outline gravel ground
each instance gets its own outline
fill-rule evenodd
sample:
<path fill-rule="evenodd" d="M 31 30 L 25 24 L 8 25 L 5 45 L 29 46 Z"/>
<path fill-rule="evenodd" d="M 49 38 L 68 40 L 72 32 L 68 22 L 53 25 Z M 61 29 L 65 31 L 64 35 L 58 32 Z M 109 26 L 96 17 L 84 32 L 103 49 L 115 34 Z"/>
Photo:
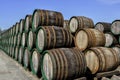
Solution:
<path fill-rule="evenodd" d="M 39 80 L 36 76 L 32 75 L 32 73 L 28 71 L 27 71 L 18 63 L 7 55 L 1 50 L 0 51 L 0 80 Z"/>

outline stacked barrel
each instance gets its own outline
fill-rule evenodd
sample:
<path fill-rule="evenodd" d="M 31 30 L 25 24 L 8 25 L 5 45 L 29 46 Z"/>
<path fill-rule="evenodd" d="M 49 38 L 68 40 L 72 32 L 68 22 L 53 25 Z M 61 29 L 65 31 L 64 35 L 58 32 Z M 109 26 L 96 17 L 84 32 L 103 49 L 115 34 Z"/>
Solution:
<path fill-rule="evenodd" d="M 117 68 L 117 67 L 120 63 L 120 46 L 118 45 L 119 39 L 119 20 L 113 21 L 113 24 L 102 22 L 97 23 L 94 29 L 94 24 L 93 20 L 87 17 L 81 16 L 74 16 L 69 19 L 71 20 L 64 20 L 62 13 L 54 11 L 47 10 L 35 9 L 32 15 L 26 15 L 24 20 L 23 18 L 9 29 L 0 34 L 0 48 L 5 51 L 5 52 L 19 63 L 26 69 L 30 70 L 34 74 L 38 76 L 39 77 L 43 77 L 44 80 L 72 80 L 84 76 L 86 77 L 85 73 L 89 70 L 91 74 L 95 74 L 99 72 L 104 72 L 113 70 Z M 112 47 L 113 48 L 108 48 L 108 47 Z"/>

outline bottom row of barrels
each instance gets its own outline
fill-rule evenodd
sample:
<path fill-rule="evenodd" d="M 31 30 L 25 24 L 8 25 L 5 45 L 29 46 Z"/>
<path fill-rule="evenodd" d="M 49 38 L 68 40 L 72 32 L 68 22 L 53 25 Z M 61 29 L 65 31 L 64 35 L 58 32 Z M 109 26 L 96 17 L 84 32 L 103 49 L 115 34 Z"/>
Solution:
<path fill-rule="evenodd" d="M 20 47 L 19 50 L 17 47 L 15 51 L 14 58 L 20 63 L 27 69 L 33 70 L 32 71 L 32 72 L 40 77 L 42 76 L 45 80 L 72 80 L 80 77 L 85 75 L 85 74 L 88 69 L 91 73 L 92 74 L 96 74 L 98 72 L 104 72 L 113 70 L 117 68 L 120 63 L 120 49 L 117 47 L 112 48 L 98 47 L 94 47 L 87 50 L 83 52 L 82 52 L 77 48 L 61 48 L 48 50 L 44 51 L 41 55 L 37 50 L 38 49 L 34 49 L 31 51 L 29 51 L 28 48 L 24 48 Z"/>

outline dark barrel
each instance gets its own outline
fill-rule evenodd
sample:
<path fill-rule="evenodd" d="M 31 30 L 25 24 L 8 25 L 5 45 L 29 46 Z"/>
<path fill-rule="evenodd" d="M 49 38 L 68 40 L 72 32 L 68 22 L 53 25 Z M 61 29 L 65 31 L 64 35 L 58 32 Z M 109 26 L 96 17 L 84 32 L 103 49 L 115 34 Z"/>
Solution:
<path fill-rule="evenodd" d="M 45 51 L 43 56 L 42 59 L 41 69 L 42 75 L 43 76 L 44 80 L 72 80 L 79 77 L 86 72 L 86 63 L 84 55 L 78 48 L 57 48 L 59 49 L 54 49 Z"/>
<path fill-rule="evenodd" d="M 74 16 L 70 18 L 69 23 L 69 31 L 70 29 L 71 33 L 75 33 L 76 32 L 80 29 L 87 28 L 93 28 L 94 26 L 93 20 L 87 17 L 81 16 Z"/>
<path fill-rule="evenodd" d="M 46 49 L 56 48 L 63 47 L 71 47 L 72 41 L 72 37 L 71 33 L 67 30 L 63 28 L 59 27 L 49 26 L 44 27 L 46 26 L 42 27 L 38 30 L 36 44 L 36 48 L 37 48 L 39 52 L 41 52 Z"/>
<path fill-rule="evenodd" d="M 55 26 L 59 26 L 63 27 L 63 22 L 64 18 L 63 20 L 63 15 L 59 12 L 47 10 L 43 10 L 37 9 L 33 12 L 32 23 L 32 30 L 35 31 L 36 31 L 39 26 L 50 26 L 54 25 Z"/>
<path fill-rule="evenodd" d="M 99 30 L 103 32 L 110 32 L 111 30 L 111 23 L 105 22 L 98 22 L 97 24 L 96 22 L 95 29 Z"/>

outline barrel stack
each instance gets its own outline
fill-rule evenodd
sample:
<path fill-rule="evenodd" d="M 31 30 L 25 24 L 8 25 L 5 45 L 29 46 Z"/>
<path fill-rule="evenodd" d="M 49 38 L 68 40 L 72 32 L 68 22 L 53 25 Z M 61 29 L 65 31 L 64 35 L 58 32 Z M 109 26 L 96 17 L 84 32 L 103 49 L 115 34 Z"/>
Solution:
<path fill-rule="evenodd" d="M 111 74 L 111 77 L 116 78 L 115 74 L 116 73 L 112 74 L 115 69 L 119 66 L 120 62 L 120 36 L 119 38 L 120 32 L 120 20 L 116 20 L 111 23 L 107 22 L 99 22 L 94 25 L 94 23 L 92 19 L 88 17 L 82 16 L 73 16 L 68 20 L 64 20 L 64 18 L 61 12 L 54 11 L 48 10 L 47 10 L 38 9 L 34 10 L 33 15 L 29 14 L 25 16 L 25 19 L 20 19 L 20 21 L 15 23 L 14 25 L 7 30 L 0 34 L 0 48 L 5 51 L 5 53 L 14 59 L 26 69 L 30 71 L 32 71 L 33 74 L 43 78 L 45 80 L 85 80 L 89 79 L 91 80 L 95 77 L 101 73 L 106 75 Z M 105 79 L 103 78 L 107 77 L 102 75 L 101 79 Z M 93 78 L 89 78 L 89 74 L 91 77 Z M 119 73 L 120 76 L 120 74 L 118 71 L 117 74 Z"/>

